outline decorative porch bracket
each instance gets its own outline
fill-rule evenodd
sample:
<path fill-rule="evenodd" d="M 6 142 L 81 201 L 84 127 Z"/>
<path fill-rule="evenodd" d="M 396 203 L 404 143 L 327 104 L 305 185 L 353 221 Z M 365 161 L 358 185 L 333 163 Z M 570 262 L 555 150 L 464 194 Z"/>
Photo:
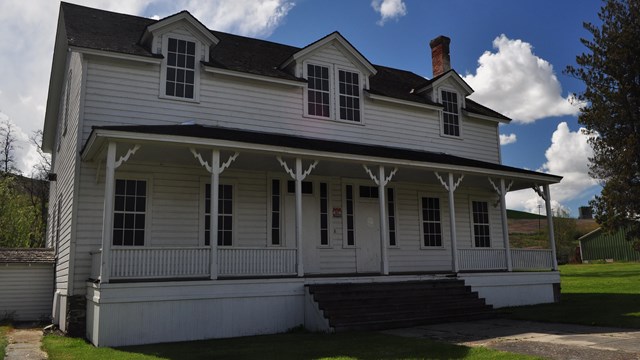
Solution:
<path fill-rule="evenodd" d="M 512 271 L 512 262 L 510 246 L 509 239 L 508 226 L 508 222 L 506 208 L 506 201 L 505 197 L 511 188 L 513 184 L 513 179 L 506 188 L 505 185 L 505 181 L 502 177 L 500 180 L 500 186 L 499 188 L 489 176 L 488 179 L 490 183 L 496 192 L 499 196 L 499 202 L 501 206 L 502 229 L 506 260 L 507 267 L 507 271 Z"/>
<path fill-rule="evenodd" d="M 549 185 L 545 185 L 541 188 L 539 185 L 535 184 L 532 188 L 545 202 L 548 226 L 550 246 L 552 251 L 553 263 L 553 270 L 558 270 L 556 248 L 554 231 L 553 220 L 553 216 L 551 206 L 551 199 L 550 194 Z"/>
<path fill-rule="evenodd" d="M 388 176 L 385 176 L 385 168 L 381 164 L 378 168 L 378 176 L 374 175 L 372 171 L 364 163 L 363 166 L 364 169 L 376 185 L 378 185 L 378 189 L 380 224 L 380 231 L 381 265 L 381 275 L 389 275 L 389 267 L 387 245 L 388 247 L 388 239 L 386 207 L 386 197 L 385 186 L 388 184 L 398 171 L 397 166 L 392 170 Z"/>
<path fill-rule="evenodd" d="M 122 156 L 117 160 L 115 162 L 114 166 L 114 170 L 121 166 L 124 163 L 141 148 L 141 145 L 137 144 L 132 148 L 128 149 L 126 154 Z M 96 173 L 96 183 L 98 183 L 100 176 L 100 171 L 102 167 L 103 160 L 101 158 L 98 163 L 98 165 Z"/>
<path fill-rule="evenodd" d="M 294 160 L 296 164 L 295 171 L 289 167 L 287 163 L 279 155 L 276 158 L 285 171 L 295 180 L 295 203 L 296 207 L 295 218 L 296 243 L 297 247 L 297 273 L 298 277 L 302 277 L 304 273 L 302 247 L 302 189 L 301 191 L 302 181 L 314 170 L 318 163 L 316 159 L 304 172 L 302 169 L 302 159 L 298 157 Z"/>
<path fill-rule="evenodd" d="M 211 175 L 211 186 L 210 184 L 211 193 L 210 204 L 211 202 L 210 213 L 210 244 L 211 248 L 210 269 L 210 279 L 214 280 L 217 279 L 218 269 L 217 262 L 218 230 L 218 205 L 217 207 L 219 196 L 219 177 L 225 169 L 229 167 L 234 160 L 240 155 L 236 152 L 228 158 L 228 160 L 220 165 L 220 150 L 214 148 L 212 151 L 211 166 L 195 148 L 189 148 L 191 152 L 200 163 Z"/>
<path fill-rule="evenodd" d="M 443 186 L 448 191 L 450 226 L 451 245 L 452 257 L 452 270 L 455 274 L 459 271 L 459 267 L 457 247 L 457 236 L 455 214 L 455 199 L 454 194 L 464 177 L 463 173 L 458 180 L 454 181 L 454 173 L 448 173 L 448 180 L 446 183 L 437 171 L 435 175 Z"/>
<path fill-rule="evenodd" d="M 128 160 L 134 154 L 140 149 L 141 145 L 137 144 L 132 148 L 128 149 L 127 153 L 116 160 L 117 143 L 113 142 L 109 142 L 107 146 L 105 177 L 104 208 L 103 215 L 102 244 L 100 274 L 100 283 L 109 283 L 109 265 L 110 249 L 112 242 L 113 220 L 115 181 L 115 170 Z M 101 165 L 99 162 L 96 181 L 98 178 Z"/>

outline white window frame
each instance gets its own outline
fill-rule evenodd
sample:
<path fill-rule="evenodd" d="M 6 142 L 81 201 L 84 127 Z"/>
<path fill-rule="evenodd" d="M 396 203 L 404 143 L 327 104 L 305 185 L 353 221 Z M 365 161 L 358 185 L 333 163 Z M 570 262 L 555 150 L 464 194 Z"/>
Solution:
<path fill-rule="evenodd" d="M 471 241 L 471 247 L 479 249 L 489 249 L 493 248 L 493 235 L 491 217 L 491 201 L 481 198 L 477 198 L 471 197 L 468 204 L 469 208 Z M 475 225 L 473 217 L 473 202 L 485 202 L 487 205 L 488 222 L 489 232 L 489 247 L 480 247 L 476 246 L 474 225 Z"/>
<path fill-rule="evenodd" d="M 232 191 L 233 200 L 232 207 L 232 246 L 218 245 L 219 248 L 232 248 L 237 246 L 238 230 L 238 183 L 236 179 L 220 178 L 219 185 L 232 185 Z M 199 233 L 198 237 L 200 246 L 207 246 L 205 243 L 205 207 L 206 185 L 211 183 L 211 177 L 200 177 L 199 206 Z"/>
<path fill-rule="evenodd" d="M 318 116 L 309 114 L 308 107 L 308 84 L 304 86 L 303 102 L 304 100 L 303 112 L 303 116 L 309 118 L 323 120 L 330 120 L 346 124 L 359 125 L 364 125 L 365 114 L 364 109 L 364 96 L 363 92 L 365 84 L 365 80 L 364 76 L 361 72 L 354 68 L 345 67 L 321 61 L 302 61 L 302 73 L 304 79 L 308 79 L 308 65 L 313 65 L 327 67 L 329 72 L 329 117 Z M 339 101 L 340 97 L 339 90 L 339 72 L 340 70 L 358 74 L 359 82 L 359 93 L 360 117 L 359 121 L 346 120 L 340 119 L 339 108 Z"/>
<path fill-rule="evenodd" d="M 286 226 L 285 217 L 285 196 L 287 190 L 285 184 L 288 179 L 281 176 L 267 176 L 267 191 L 268 195 L 267 204 L 267 226 L 266 230 L 267 236 L 267 241 L 266 246 L 268 247 L 281 248 L 286 247 L 285 224 Z M 280 219 L 279 223 L 280 235 L 280 244 L 272 244 L 272 180 L 280 180 Z"/>
<path fill-rule="evenodd" d="M 445 134 L 444 117 L 444 108 L 439 111 L 440 131 L 440 135 L 450 139 L 454 139 L 463 140 L 463 120 L 462 115 L 463 101 L 463 97 L 459 91 L 451 87 L 444 86 L 438 88 L 436 96 L 439 104 L 443 104 L 442 92 L 444 91 L 456 94 L 457 100 L 458 114 L 458 118 L 459 136 Z"/>
<path fill-rule="evenodd" d="M 200 41 L 194 37 L 182 35 L 183 34 L 168 33 L 162 34 L 162 52 L 163 58 L 160 69 L 160 75 L 159 98 L 173 100 L 195 103 L 200 103 L 201 69 L 200 63 L 202 60 L 202 45 Z M 168 41 L 170 37 L 179 40 L 189 41 L 195 43 L 195 53 L 194 76 L 194 98 L 189 98 L 166 95 L 166 78 L 168 55 Z"/>
<path fill-rule="evenodd" d="M 419 232 L 420 236 L 419 241 L 421 251 L 422 250 L 438 250 L 445 249 L 445 230 L 443 214 L 443 206 L 444 204 L 442 196 L 433 193 L 425 192 L 418 192 L 417 200 L 418 204 L 419 222 Z M 435 198 L 439 199 L 440 224 L 441 234 L 441 246 L 426 246 L 424 243 L 424 231 L 423 226 L 424 218 L 423 220 L 422 201 L 423 198 Z"/>
<path fill-rule="evenodd" d="M 399 228 L 398 226 L 399 222 L 398 217 L 399 219 L 398 206 L 398 191 L 397 187 L 393 186 L 385 187 L 386 194 L 385 194 L 387 230 L 389 238 L 387 244 L 387 248 L 400 248 L 399 233 Z M 394 222 L 395 228 L 394 226 L 395 238 L 395 245 L 391 245 L 390 241 L 390 225 L 388 208 L 389 200 L 388 193 L 388 189 L 392 189 L 394 194 L 394 201 L 393 205 L 394 211 Z"/>
<path fill-rule="evenodd" d="M 333 97 L 335 105 L 334 108 L 335 115 L 335 120 L 344 123 L 363 125 L 364 123 L 364 117 L 363 106 L 364 98 L 363 94 L 364 80 L 362 73 L 352 68 L 337 66 L 336 64 L 334 74 L 334 92 Z M 360 119 L 357 121 L 342 119 L 340 117 L 340 109 L 339 102 L 340 98 L 339 85 L 339 71 L 343 71 L 357 74 L 359 79 L 359 89 Z"/>
<path fill-rule="evenodd" d="M 342 185 L 342 206 L 343 236 L 342 247 L 348 249 L 355 249 L 357 246 L 357 213 L 355 209 L 357 201 L 356 193 L 357 189 L 355 188 L 360 185 L 356 182 L 343 182 Z M 354 241 L 353 245 L 348 245 L 348 230 L 347 207 L 347 191 L 346 193 L 347 186 L 352 186 L 353 217 L 353 227 Z"/>
<path fill-rule="evenodd" d="M 112 221 L 115 222 L 115 198 L 116 194 L 115 189 L 115 180 L 131 180 L 146 181 L 147 188 L 146 189 L 145 217 L 144 238 L 144 245 L 140 246 L 130 245 L 113 245 L 113 235 L 111 241 L 111 247 L 116 248 L 143 248 L 149 246 L 153 246 L 151 234 L 153 217 L 152 216 L 153 181 L 153 177 L 151 174 L 141 173 L 126 172 L 122 173 L 116 173 L 114 177 L 113 209 L 113 216 Z M 115 223 L 112 223 L 109 230 L 113 233 Z"/>
<path fill-rule="evenodd" d="M 327 186 L 327 244 L 322 244 L 322 240 L 321 236 L 322 226 L 321 219 L 319 219 L 319 229 L 318 248 L 324 248 L 322 249 L 332 248 L 332 219 L 331 182 L 327 179 L 317 179 L 317 193 L 318 215 L 321 216 L 321 203 L 322 199 L 321 194 L 321 188 L 320 184 L 324 182 Z"/>

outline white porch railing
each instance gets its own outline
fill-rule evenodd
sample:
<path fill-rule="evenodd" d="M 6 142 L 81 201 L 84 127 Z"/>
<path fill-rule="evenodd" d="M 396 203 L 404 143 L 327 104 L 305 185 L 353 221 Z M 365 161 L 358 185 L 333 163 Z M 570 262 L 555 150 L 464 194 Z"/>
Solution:
<path fill-rule="evenodd" d="M 210 269 L 210 247 L 120 247 L 111 249 L 110 279 L 123 279 L 178 278 L 209 277 Z"/>
<path fill-rule="evenodd" d="M 478 270 L 502 270 L 507 269 L 506 254 L 505 249 L 481 248 L 475 248 L 471 249 L 458 249 L 459 267 L 461 271 Z"/>
<path fill-rule="evenodd" d="M 512 264 L 514 270 L 549 270 L 553 268 L 553 254 L 551 249 L 513 249 L 511 251 Z"/>
<path fill-rule="evenodd" d="M 292 275 L 296 274 L 296 249 L 268 248 L 258 248 L 240 247 L 238 248 L 218 248 L 218 272 L 219 276 L 263 276 L 286 275 Z"/>

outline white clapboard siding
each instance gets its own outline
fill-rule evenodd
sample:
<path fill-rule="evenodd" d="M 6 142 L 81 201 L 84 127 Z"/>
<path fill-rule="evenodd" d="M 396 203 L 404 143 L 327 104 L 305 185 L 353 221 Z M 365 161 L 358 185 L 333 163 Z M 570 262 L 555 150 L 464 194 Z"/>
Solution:
<path fill-rule="evenodd" d="M 449 153 L 485 161 L 498 162 L 499 158 L 496 124 L 486 121 L 463 119 L 463 140 L 440 137 L 440 122 L 437 111 L 400 106 L 378 101 L 363 99 L 364 125 L 303 117 L 303 89 L 240 79 L 202 72 L 200 103 L 183 102 L 158 98 L 160 66 L 144 65 L 95 59 L 90 59 L 88 67 L 88 78 L 83 139 L 87 139 L 92 126 L 133 124 L 150 125 L 174 124 L 192 120 L 204 125 L 221 126 L 252 130 L 280 133 L 285 129 L 288 134 L 390 146 Z M 351 66 L 338 50 L 329 47 L 314 55 L 321 61 L 331 61 L 342 66 Z"/>
<path fill-rule="evenodd" d="M 65 92 L 69 70 L 72 71 L 69 94 L 66 132 L 64 131 L 65 103 L 65 95 L 60 97 L 60 110 L 58 116 L 58 127 L 57 134 L 59 138 L 54 145 L 52 156 L 52 172 L 57 175 L 57 180 L 50 185 L 49 203 L 50 215 L 50 224 L 47 228 L 49 242 L 57 249 L 56 288 L 64 294 L 68 288 L 68 279 L 70 272 L 70 246 L 74 235 L 72 231 L 73 204 L 75 188 L 74 181 L 78 149 L 77 144 L 78 140 L 81 90 L 84 75 L 81 57 L 77 54 L 70 52 L 69 67 L 66 71 L 64 85 L 61 91 Z"/>
<path fill-rule="evenodd" d="M 54 272 L 53 264 L 0 264 L 0 320 L 7 317 L 15 321 L 47 321 L 51 315 L 52 308 Z"/>

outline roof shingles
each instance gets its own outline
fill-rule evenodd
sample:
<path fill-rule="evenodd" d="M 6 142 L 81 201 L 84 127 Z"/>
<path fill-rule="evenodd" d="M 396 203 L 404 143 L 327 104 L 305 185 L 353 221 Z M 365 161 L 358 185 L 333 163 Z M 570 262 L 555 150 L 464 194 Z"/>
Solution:
<path fill-rule="evenodd" d="M 51 263 L 51 264 L 55 262 L 55 254 L 53 249 L 41 248 L 0 248 L 0 263 Z"/>

